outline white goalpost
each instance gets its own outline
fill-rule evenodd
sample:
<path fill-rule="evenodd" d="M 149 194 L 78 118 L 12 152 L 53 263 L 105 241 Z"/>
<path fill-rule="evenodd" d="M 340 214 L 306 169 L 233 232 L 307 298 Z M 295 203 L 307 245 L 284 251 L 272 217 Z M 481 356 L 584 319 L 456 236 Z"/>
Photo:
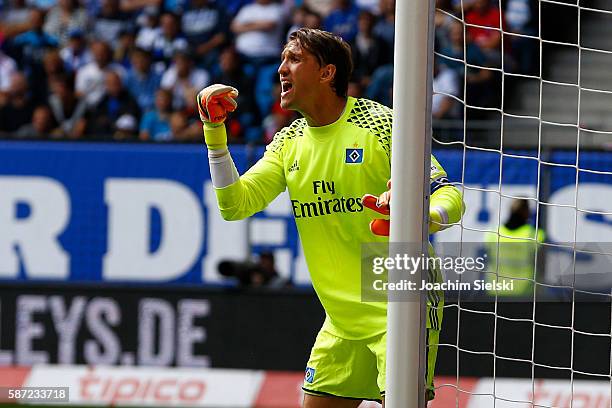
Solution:
<path fill-rule="evenodd" d="M 413 245 L 408 245 L 414 257 L 426 252 L 430 152 L 432 139 L 439 146 L 454 149 L 461 162 L 449 179 L 463 192 L 467 212 L 459 224 L 435 235 L 435 241 L 457 243 L 461 250 L 472 251 L 492 236 L 499 247 L 502 240 L 513 239 L 504 230 L 513 201 L 523 198 L 529 203 L 535 235 L 520 242 L 531 242 L 543 259 L 540 264 L 534 256 L 532 276 L 513 278 L 498 259 L 478 276 L 458 275 L 459 280 L 515 279 L 529 282 L 531 292 L 518 301 L 498 292 L 449 294 L 451 301 L 444 306 L 444 336 L 440 340 L 437 367 L 445 369 L 442 381 L 437 381 L 434 407 L 481 408 L 539 407 L 544 408 L 610 408 L 612 399 L 612 68 L 612 2 L 604 0 L 535 0 L 513 3 L 535 4 L 535 31 L 516 32 L 504 20 L 510 0 L 491 0 L 491 4 L 501 10 L 498 28 L 468 21 L 466 17 L 474 0 L 460 0 L 456 11 L 437 10 L 445 18 L 463 27 L 463 57 L 447 55 L 433 46 L 434 0 L 397 0 L 393 101 L 394 109 L 392 159 L 393 198 L 390 243 L 422 244 L 421 252 Z M 394 408 L 423 408 L 425 381 L 424 301 L 390 301 L 388 307 L 386 407 Z M 434 58 L 461 65 L 464 73 L 457 92 L 438 91 L 462 110 L 458 130 L 449 137 L 431 136 L 432 71 Z M 499 65 L 478 63 L 468 59 L 468 31 L 477 28 L 500 33 Z M 466 73 L 485 70 L 495 78 L 488 89 L 500 97 L 496 104 L 481 104 L 471 97 L 471 84 Z M 518 55 L 521 50 L 518 39 L 532 43 L 534 68 L 530 71 L 520 71 Z M 389 282 L 402 279 L 401 271 L 389 270 Z M 540 244 L 539 231 L 546 231 Z M 442 394 L 445 405 L 438 406 Z"/>
<path fill-rule="evenodd" d="M 428 211 L 430 133 L 431 129 L 431 91 L 434 0 L 407 0 L 396 2 L 395 31 L 393 106 L 394 111 L 392 131 L 393 135 L 391 173 L 393 184 L 393 205 L 391 209 L 390 243 L 406 243 L 416 253 L 408 254 L 415 258 L 421 256 L 417 243 L 426 250 L 427 234 L 426 215 Z M 390 408 L 420 408 L 424 406 L 425 339 L 424 300 L 412 301 L 393 300 L 390 292 L 388 310 L 386 383 L 385 405 Z M 389 282 L 399 282 L 403 277 L 401 271 L 389 270 Z M 389 256 L 394 257 L 392 245 Z"/>

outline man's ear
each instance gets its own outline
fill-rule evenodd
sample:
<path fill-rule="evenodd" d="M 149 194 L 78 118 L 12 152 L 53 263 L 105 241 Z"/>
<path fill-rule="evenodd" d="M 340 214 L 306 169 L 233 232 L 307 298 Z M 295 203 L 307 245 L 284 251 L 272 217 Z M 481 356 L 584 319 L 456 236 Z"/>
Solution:
<path fill-rule="evenodd" d="M 320 77 L 320 79 L 322 83 L 327 82 L 331 83 L 333 80 L 335 76 L 336 72 L 336 66 L 332 64 L 327 64 L 327 65 L 321 68 Z"/>

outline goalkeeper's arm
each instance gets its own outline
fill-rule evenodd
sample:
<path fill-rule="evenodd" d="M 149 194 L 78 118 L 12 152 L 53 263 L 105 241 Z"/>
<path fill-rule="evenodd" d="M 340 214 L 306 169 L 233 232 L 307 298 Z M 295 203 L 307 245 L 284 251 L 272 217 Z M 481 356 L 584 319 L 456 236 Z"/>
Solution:
<path fill-rule="evenodd" d="M 228 113 L 233 111 L 238 107 L 235 99 L 238 95 L 238 91 L 232 87 L 219 84 L 214 84 L 203 89 L 197 96 L 197 104 L 201 121 L 203 122 L 203 127 L 205 142 L 208 148 L 208 156 L 212 182 L 215 188 L 224 188 L 236 182 L 240 178 L 229 152 L 227 145 L 227 136 L 224 123 Z"/>
<path fill-rule="evenodd" d="M 432 181 L 431 186 L 430 206 L 429 215 L 429 234 L 434 233 L 444 229 L 453 224 L 459 222 L 465 210 L 465 206 L 463 201 L 461 192 L 448 181 L 445 176 L 436 179 Z M 389 190 L 377 197 L 367 193 L 362 199 L 363 205 L 381 214 L 389 216 L 389 207 L 391 199 L 391 183 L 390 179 L 387 185 Z M 373 219 L 370 224 L 370 229 L 375 235 L 388 236 L 390 228 L 389 220 L 385 219 Z"/>
<path fill-rule="evenodd" d="M 461 192 L 454 186 L 450 183 L 446 177 L 441 177 L 431 182 L 430 209 L 429 213 L 430 217 L 429 232 L 434 233 L 449 227 L 451 225 L 459 222 L 465 211 L 465 206 Z"/>
<path fill-rule="evenodd" d="M 275 154 L 267 152 L 257 163 L 242 176 L 240 177 L 227 147 L 227 136 L 224 122 L 229 112 L 233 112 L 237 107 L 235 99 L 239 93 L 235 88 L 219 84 L 215 84 L 204 89 L 198 94 L 197 103 L 203 126 L 205 142 L 208 148 L 208 154 L 211 177 L 215 190 L 220 211 L 224 219 L 231 220 L 243 219 L 263 209 L 281 192 L 285 190 L 285 184 L 282 160 Z"/>

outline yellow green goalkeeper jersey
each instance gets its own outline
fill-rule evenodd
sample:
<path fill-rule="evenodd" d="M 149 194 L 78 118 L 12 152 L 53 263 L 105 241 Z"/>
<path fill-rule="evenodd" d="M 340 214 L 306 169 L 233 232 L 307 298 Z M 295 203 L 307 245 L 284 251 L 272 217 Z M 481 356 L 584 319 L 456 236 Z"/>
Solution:
<path fill-rule="evenodd" d="M 387 181 L 390 177 L 390 154 L 392 119 L 392 110 L 373 101 L 348 97 L 346 109 L 337 121 L 329 125 L 318 127 L 309 127 L 304 119 L 299 119 L 277 133 L 262 158 L 233 184 L 216 190 L 220 210 L 226 220 L 244 219 L 263 209 L 279 194 L 287 188 L 313 286 L 326 312 L 325 328 L 336 336 L 349 339 L 363 339 L 386 331 L 386 304 L 361 302 L 361 243 L 385 242 L 388 238 L 374 236 L 369 229 L 369 222 L 375 216 L 372 211 L 365 211 L 360 198 L 367 193 L 378 195 L 385 191 Z M 451 194 L 449 222 L 458 220 L 461 213 L 461 196 L 454 187 L 447 185 L 434 193 L 431 201 L 434 205 L 436 195 Z M 446 173 L 432 156 L 432 179 L 442 186 Z M 439 319 L 428 318 L 428 327 L 437 328 Z M 447 188 L 453 189 L 456 193 L 444 192 Z"/>

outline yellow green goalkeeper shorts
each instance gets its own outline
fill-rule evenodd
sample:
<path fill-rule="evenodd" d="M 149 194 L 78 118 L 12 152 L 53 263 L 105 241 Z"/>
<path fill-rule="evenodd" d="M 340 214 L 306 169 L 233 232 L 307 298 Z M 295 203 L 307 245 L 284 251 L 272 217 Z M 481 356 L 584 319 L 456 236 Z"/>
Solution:
<path fill-rule="evenodd" d="M 353 399 L 379 401 L 384 397 L 385 387 L 386 352 L 386 332 L 371 338 L 360 340 L 350 340 L 337 337 L 323 329 L 318 334 L 307 365 L 303 387 L 304 393 L 317 396 L 334 396 Z M 434 398 L 433 379 L 439 341 L 439 331 L 427 328 L 427 350 L 426 397 L 428 401 Z"/>

